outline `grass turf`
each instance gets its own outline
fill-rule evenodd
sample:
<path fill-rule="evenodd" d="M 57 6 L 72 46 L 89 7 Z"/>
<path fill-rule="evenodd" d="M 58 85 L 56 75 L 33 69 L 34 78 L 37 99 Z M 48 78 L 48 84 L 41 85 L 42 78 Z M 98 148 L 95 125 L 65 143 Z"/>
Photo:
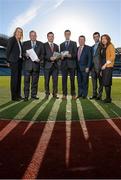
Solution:
<path fill-rule="evenodd" d="M 10 77 L 6 76 L 0 76 L 0 118 L 9 119 L 21 119 L 29 121 L 31 120 L 38 121 L 57 120 L 55 121 L 75 120 L 86 119 L 86 120 L 99 119 L 121 117 L 121 79 L 113 79 L 112 94 L 113 99 L 113 103 L 109 104 L 104 104 L 100 101 L 95 102 L 97 103 L 96 105 L 94 101 L 79 99 L 81 100 L 73 101 L 71 100 L 71 96 L 68 97 L 67 101 L 62 101 L 61 99 L 57 100 L 54 100 L 54 99 L 50 97 L 50 99 L 46 101 L 44 98 L 44 80 L 43 76 L 40 77 L 38 87 L 38 94 L 40 98 L 40 100 L 36 101 L 29 100 L 28 102 L 17 102 L 17 103 L 10 101 L 10 92 L 9 88 L 10 81 Z M 58 90 L 58 92 L 61 98 L 62 91 L 61 78 L 61 77 L 59 77 Z M 91 96 L 92 94 L 92 85 L 91 80 L 90 78 L 89 85 L 89 94 L 87 95 Z M 68 86 L 69 96 L 70 94 L 70 82 L 68 79 Z M 52 79 L 50 82 L 50 90 L 52 93 Z M 77 81 L 75 78 L 76 88 L 76 93 L 78 89 L 77 86 Z M 23 88 L 23 77 L 22 79 L 22 90 Z M 104 98 L 104 94 L 103 92 L 103 96 Z"/>

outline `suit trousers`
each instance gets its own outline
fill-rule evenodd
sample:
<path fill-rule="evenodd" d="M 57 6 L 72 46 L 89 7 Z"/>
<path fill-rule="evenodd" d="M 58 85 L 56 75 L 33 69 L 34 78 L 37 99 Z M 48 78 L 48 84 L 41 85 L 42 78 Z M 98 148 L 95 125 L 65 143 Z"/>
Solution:
<path fill-rule="evenodd" d="M 88 87 L 89 77 L 89 73 L 88 73 L 84 71 L 78 70 L 77 73 L 78 87 L 78 96 L 82 96 L 87 97 L 88 91 Z"/>
<path fill-rule="evenodd" d="M 67 87 L 68 73 L 70 75 L 70 79 L 71 89 L 71 95 L 74 96 L 76 95 L 75 90 L 75 69 L 73 68 L 63 68 L 62 71 L 62 87 L 63 95 L 67 96 Z"/>
<path fill-rule="evenodd" d="M 53 96 L 55 96 L 57 94 L 58 90 L 58 69 L 59 68 L 55 67 L 54 63 L 51 68 L 47 69 L 44 70 L 45 82 L 45 91 L 46 95 L 49 95 L 50 93 L 50 89 L 49 85 L 50 81 L 50 77 L 52 76 L 53 88 Z"/>
<path fill-rule="evenodd" d="M 91 75 L 92 80 L 93 92 L 93 96 L 98 97 L 102 97 L 103 88 L 102 77 L 100 74 L 100 71 L 98 71 L 98 72 L 93 69 L 92 68 Z"/>
<path fill-rule="evenodd" d="M 25 97 L 27 97 L 28 99 L 30 92 L 30 79 L 31 81 L 31 97 L 36 97 L 38 89 L 39 74 L 39 71 L 30 70 L 32 71 L 28 70 L 30 71 L 25 70 L 24 81 L 24 93 Z"/>
<path fill-rule="evenodd" d="M 13 100 L 21 97 L 21 80 L 22 66 L 22 60 L 20 59 L 16 62 L 12 62 L 10 63 L 11 73 L 11 99 Z"/>

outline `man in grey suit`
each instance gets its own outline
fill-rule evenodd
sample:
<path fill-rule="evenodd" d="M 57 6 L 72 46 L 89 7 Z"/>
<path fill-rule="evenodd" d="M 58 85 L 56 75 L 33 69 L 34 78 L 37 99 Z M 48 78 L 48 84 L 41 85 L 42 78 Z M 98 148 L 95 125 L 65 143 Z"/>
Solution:
<path fill-rule="evenodd" d="M 58 58 L 55 56 L 53 56 L 56 51 L 56 53 L 58 52 L 59 54 L 59 49 L 58 45 L 54 43 L 54 34 L 53 32 L 49 32 L 47 35 L 48 43 L 47 41 L 44 45 L 44 67 L 45 83 L 45 87 L 46 99 L 48 99 L 50 94 L 50 90 L 49 86 L 50 80 L 51 75 L 52 75 L 53 87 L 53 98 L 54 98 L 58 99 L 59 97 L 57 96 L 58 88 L 58 72 L 59 68 L 58 63 Z"/>
<path fill-rule="evenodd" d="M 37 40 L 37 36 L 36 32 L 32 30 L 31 32 L 30 30 L 29 37 L 30 35 L 30 40 L 23 43 L 24 62 L 24 89 L 25 99 L 23 100 L 28 101 L 30 89 L 30 78 L 32 79 L 31 86 L 31 98 L 33 99 L 37 99 L 35 100 L 40 99 L 37 97 L 38 85 L 39 75 L 40 69 L 40 65 L 43 61 L 44 51 L 44 47 L 42 42 L 38 41 Z M 33 49 L 37 55 L 39 59 L 39 61 L 37 62 L 34 61 L 34 62 L 31 60 L 26 51 L 27 50 L 32 49 L 33 47 Z"/>
<path fill-rule="evenodd" d="M 94 99 L 99 100 L 102 98 L 103 87 L 102 83 L 101 68 L 101 58 L 100 53 L 101 45 L 99 39 L 100 41 L 100 34 L 99 32 L 95 32 L 93 35 L 93 40 L 94 38 L 95 43 L 92 47 L 92 64 L 91 75 L 92 79 L 93 93 L 92 97 L 90 97 L 90 99 Z M 98 85 L 98 80 L 99 82 L 99 88 Z"/>
<path fill-rule="evenodd" d="M 67 99 L 67 84 L 68 74 L 70 75 L 71 89 L 71 95 L 73 100 L 77 99 L 76 98 L 75 87 L 75 77 L 76 61 L 77 50 L 77 46 L 76 42 L 70 40 L 71 32 L 70 30 L 66 30 L 64 33 L 65 37 L 65 41 L 61 44 L 60 45 L 60 52 L 66 52 L 64 51 L 68 52 L 68 54 L 64 56 L 62 56 L 61 61 L 62 80 L 62 87 L 63 95 L 62 99 L 65 100 Z"/>

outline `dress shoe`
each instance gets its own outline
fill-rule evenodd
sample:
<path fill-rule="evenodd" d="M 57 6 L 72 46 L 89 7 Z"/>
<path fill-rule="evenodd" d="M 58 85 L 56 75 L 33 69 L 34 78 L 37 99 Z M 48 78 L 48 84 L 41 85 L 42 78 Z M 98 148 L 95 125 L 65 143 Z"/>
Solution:
<path fill-rule="evenodd" d="M 96 100 L 102 100 L 102 97 L 97 97 Z"/>
<path fill-rule="evenodd" d="M 53 98 L 58 99 L 60 98 L 56 95 L 53 95 Z"/>
<path fill-rule="evenodd" d="M 112 99 L 104 99 L 103 102 L 106 103 L 111 103 Z"/>
<path fill-rule="evenodd" d="M 67 96 L 63 95 L 62 100 L 67 100 Z"/>
<path fill-rule="evenodd" d="M 79 95 L 75 98 L 78 99 L 82 97 L 82 95 Z"/>
<path fill-rule="evenodd" d="M 25 102 L 28 101 L 28 97 L 25 97 L 24 100 Z"/>
<path fill-rule="evenodd" d="M 30 97 L 32 98 L 30 99 L 39 100 L 39 97 L 35 96 L 34 97 Z"/>
<path fill-rule="evenodd" d="M 84 99 L 88 98 L 86 96 L 82 96 L 83 100 Z"/>
<path fill-rule="evenodd" d="M 21 96 L 17 98 L 20 100 L 24 100 L 25 99 Z"/>
<path fill-rule="evenodd" d="M 12 101 L 20 101 L 20 99 L 18 98 L 12 98 Z"/>
<path fill-rule="evenodd" d="M 97 97 L 95 96 L 93 96 L 89 98 L 90 100 L 97 99 Z"/>
<path fill-rule="evenodd" d="M 72 100 L 76 100 L 77 99 L 76 96 L 72 96 Z"/>

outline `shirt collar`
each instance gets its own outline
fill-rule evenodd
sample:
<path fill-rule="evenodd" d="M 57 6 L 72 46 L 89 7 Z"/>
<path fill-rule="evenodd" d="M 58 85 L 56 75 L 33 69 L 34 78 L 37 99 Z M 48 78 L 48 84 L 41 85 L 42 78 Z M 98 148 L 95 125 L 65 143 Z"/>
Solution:
<path fill-rule="evenodd" d="M 53 44 L 52 45 L 55 43 L 51 42 L 48 41 L 49 45 Z"/>

